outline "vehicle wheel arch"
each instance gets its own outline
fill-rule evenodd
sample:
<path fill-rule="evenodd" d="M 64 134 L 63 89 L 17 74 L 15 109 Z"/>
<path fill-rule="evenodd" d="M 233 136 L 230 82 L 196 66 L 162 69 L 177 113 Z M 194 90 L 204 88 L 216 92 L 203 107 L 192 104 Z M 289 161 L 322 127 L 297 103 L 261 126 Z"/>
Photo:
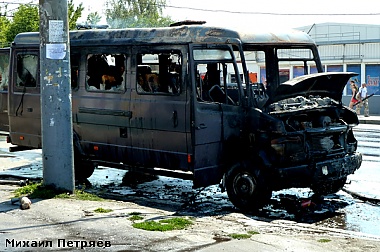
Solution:
<path fill-rule="evenodd" d="M 242 138 L 238 136 L 231 136 L 226 140 L 224 141 L 223 146 L 224 146 L 223 150 L 223 154 L 221 155 L 222 159 L 222 163 L 224 164 L 224 171 L 223 169 L 224 174 L 226 173 L 231 166 L 244 159 L 249 156 L 250 149 L 248 144 L 242 140 Z"/>

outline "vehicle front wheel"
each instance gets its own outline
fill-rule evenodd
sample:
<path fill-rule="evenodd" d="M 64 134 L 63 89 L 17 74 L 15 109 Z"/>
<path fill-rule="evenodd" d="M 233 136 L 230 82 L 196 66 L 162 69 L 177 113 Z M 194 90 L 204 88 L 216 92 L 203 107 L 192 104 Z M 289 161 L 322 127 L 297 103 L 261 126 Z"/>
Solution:
<path fill-rule="evenodd" d="M 236 207 L 244 211 L 254 210 L 260 208 L 266 204 L 269 200 L 271 198 L 272 192 L 265 184 L 263 175 L 262 175 L 260 170 L 256 168 L 256 169 L 244 162 L 236 164 L 229 169 L 226 174 L 225 179 L 227 193 L 230 200 Z"/>

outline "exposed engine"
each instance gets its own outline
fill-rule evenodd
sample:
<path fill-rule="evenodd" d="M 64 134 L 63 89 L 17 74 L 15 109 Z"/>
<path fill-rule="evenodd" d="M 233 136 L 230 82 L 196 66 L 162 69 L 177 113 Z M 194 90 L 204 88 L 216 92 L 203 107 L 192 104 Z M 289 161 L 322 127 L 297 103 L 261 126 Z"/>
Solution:
<path fill-rule="evenodd" d="M 294 79 L 281 84 L 274 89 L 269 89 L 270 96 L 265 101 L 262 108 L 259 102 L 253 102 L 252 118 L 249 122 L 255 134 L 250 135 L 253 156 L 257 152 L 264 167 L 269 187 L 276 190 L 293 187 L 310 187 L 317 195 L 323 195 L 339 191 L 344 185 L 348 175 L 352 174 L 360 167 L 362 160 L 362 155 L 357 152 L 357 142 L 352 130 L 359 122 L 355 111 L 343 105 L 341 101 L 343 89 L 351 75 L 346 73 L 321 73 Z M 264 96 L 252 95 L 253 99 L 259 99 Z"/>
<path fill-rule="evenodd" d="M 321 106 L 325 106 L 337 104 L 337 102 L 328 97 L 323 98 L 317 97 L 309 97 L 308 99 L 302 96 L 298 96 L 298 97 L 288 99 L 277 102 L 270 105 L 271 112 L 272 111 L 284 111 L 298 109 L 308 109 L 315 108 Z"/>
<path fill-rule="evenodd" d="M 338 103 L 329 97 L 322 98 L 318 97 L 313 97 L 307 98 L 300 96 L 299 97 L 284 100 L 274 103 L 269 106 L 270 112 L 268 113 L 284 121 L 285 126 L 288 131 L 295 131 L 313 128 L 324 128 L 336 126 L 346 125 L 341 119 L 337 107 Z"/>
<path fill-rule="evenodd" d="M 330 98 L 313 97 L 307 98 L 300 96 L 298 97 L 284 100 L 271 104 L 269 114 L 279 119 L 283 122 L 287 133 L 279 137 L 275 137 L 272 141 L 272 148 L 276 150 L 280 162 L 286 162 L 297 163 L 302 162 L 312 157 L 315 159 L 324 159 L 328 156 L 343 156 L 346 154 L 347 140 L 347 135 L 350 129 L 341 117 L 342 109 L 336 101 Z"/>

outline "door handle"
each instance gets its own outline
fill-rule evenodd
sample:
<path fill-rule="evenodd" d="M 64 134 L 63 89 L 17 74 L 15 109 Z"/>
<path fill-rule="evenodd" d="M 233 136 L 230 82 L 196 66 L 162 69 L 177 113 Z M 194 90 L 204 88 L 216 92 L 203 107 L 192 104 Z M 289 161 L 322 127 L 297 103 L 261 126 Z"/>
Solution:
<path fill-rule="evenodd" d="M 173 122 L 173 126 L 175 129 L 178 125 L 178 116 L 177 111 L 173 111 L 173 115 L 172 118 Z"/>
<path fill-rule="evenodd" d="M 207 127 L 205 124 L 201 123 L 200 125 L 196 127 L 197 130 L 204 129 L 208 128 Z"/>

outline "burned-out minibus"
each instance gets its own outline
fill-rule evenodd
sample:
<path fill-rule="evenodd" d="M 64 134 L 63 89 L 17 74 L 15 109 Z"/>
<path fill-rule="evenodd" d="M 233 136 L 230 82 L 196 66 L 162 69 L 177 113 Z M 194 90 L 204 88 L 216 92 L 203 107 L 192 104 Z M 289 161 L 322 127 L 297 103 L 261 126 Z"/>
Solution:
<path fill-rule="evenodd" d="M 242 33 L 232 30 L 202 25 L 178 24 L 172 27 L 151 29 L 83 30 L 70 32 L 72 107 L 75 165 L 76 179 L 89 178 L 98 164 L 193 180 L 194 188 L 218 184 L 226 190 L 231 201 L 236 207 L 245 210 L 261 207 L 270 199 L 272 191 L 292 187 L 310 188 L 320 195 L 336 192 L 343 187 L 348 176 L 361 166 L 361 153 L 356 152 L 357 144 L 352 128 L 359 123 L 355 112 L 341 104 L 342 90 L 354 73 L 323 73 L 316 46 L 305 33 L 267 34 Z M 33 148 L 41 148 L 41 122 L 39 60 L 39 33 L 23 33 L 17 35 L 11 47 L 8 102 L 9 128 L 9 141 L 15 145 Z"/>

